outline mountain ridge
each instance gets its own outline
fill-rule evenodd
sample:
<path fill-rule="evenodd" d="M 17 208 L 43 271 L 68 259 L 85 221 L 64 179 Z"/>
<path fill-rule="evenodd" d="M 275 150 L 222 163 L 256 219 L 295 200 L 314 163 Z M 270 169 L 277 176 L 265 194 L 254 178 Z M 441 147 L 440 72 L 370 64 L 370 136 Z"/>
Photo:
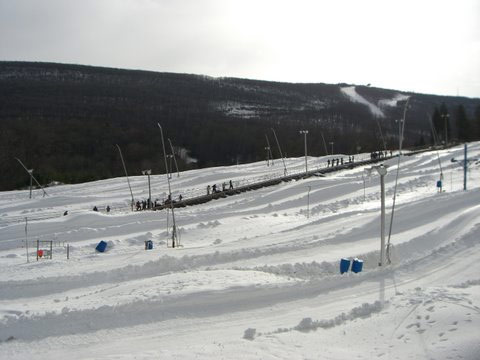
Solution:
<path fill-rule="evenodd" d="M 289 156 L 303 156 L 303 138 L 296 134 L 302 129 L 309 130 L 309 154 L 321 155 L 330 150 L 325 143 L 334 142 L 334 152 L 349 154 L 398 147 L 398 126 L 395 121 L 403 116 L 402 100 L 395 106 L 380 107 L 383 117 L 375 116 L 368 105 L 354 101 L 343 93 L 342 88 L 353 87 L 347 84 L 294 83 L 224 77 L 217 78 L 201 75 L 39 62 L 20 62 L 0 61 L 0 168 L 12 175 L 0 181 L 0 189 L 14 189 L 25 185 L 29 180 L 12 158 L 19 157 L 29 166 L 38 169 L 38 175 L 44 183 L 53 180 L 74 183 L 122 175 L 123 169 L 114 145 L 119 144 L 122 148 L 128 169 L 135 174 L 150 168 L 155 172 L 166 172 L 161 158 L 157 121 L 164 127 L 165 136 L 171 139 L 176 149 L 187 149 L 192 157 L 199 160 L 197 164 L 180 163 L 181 169 L 257 161 L 265 159 L 266 135 L 268 135 L 274 156 L 279 157 L 270 129 L 275 128 L 283 152 Z M 406 131 L 406 147 L 428 141 L 431 136 L 428 116 L 444 102 L 450 111 L 461 104 L 470 116 L 480 104 L 480 99 L 422 94 L 373 87 L 353 85 L 355 93 L 375 106 L 385 105 L 399 95 L 410 97 Z"/>

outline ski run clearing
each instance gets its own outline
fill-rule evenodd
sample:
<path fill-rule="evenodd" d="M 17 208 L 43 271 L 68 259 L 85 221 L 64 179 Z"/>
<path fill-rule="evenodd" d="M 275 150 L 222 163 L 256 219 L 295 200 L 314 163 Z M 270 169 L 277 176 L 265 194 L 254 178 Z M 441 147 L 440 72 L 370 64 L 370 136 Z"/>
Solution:
<path fill-rule="evenodd" d="M 182 248 L 167 248 L 172 221 L 166 210 L 132 212 L 126 178 L 47 188 L 48 196 L 35 189 L 31 201 L 28 190 L 0 192 L 0 359 L 412 359 L 480 359 L 480 164 L 472 161 L 467 177 L 468 190 L 463 192 L 463 169 L 456 160 L 463 160 L 463 146 L 438 151 L 444 177 L 442 194 L 437 192 L 436 182 L 441 174 L 436 150 L 402 158 L 392 232 L 392 263 L 379 269 L 380 227 L 380 176 L 365 177 L 364 166 L 256 190 L 190 207 L 174 209 Z M 173 196 L 205 193 L 207 185 L 232 181 L 237 184 L 283 173 L 282 161 L 268 168 L 264 162 L 183 172 L 172 177 Z M 394 191 L 397 158 L 386 161 L 387 237 Z M 363 272 L 339 274 L 339 262 L 343 257 L 363 259 Z M 148 198 L 147 176 L 134 176 L 130 178 L 135 200 Z M 165 199 L 168 187 L 165 174 L 151 176 L 153 198 Z M 36 259 L 36 241 L 53 241 L 53 259 Z M 304 157 L 286 159 L 289 172 L 304 170 Z M 327 157 L 308 157 L 309 168 L 326 165 Z M 480 143 L 469 143 L 469 157 L 480 157 Z M 94 251 L 101 239 L 108 244 L 104 253 Z M 144 250 L 146 240 L 153 240 L 153 250 Z M 24 244 L 28 236 L 29 264 Z M 70 258 L 65 257 L 68 243 Z"/>

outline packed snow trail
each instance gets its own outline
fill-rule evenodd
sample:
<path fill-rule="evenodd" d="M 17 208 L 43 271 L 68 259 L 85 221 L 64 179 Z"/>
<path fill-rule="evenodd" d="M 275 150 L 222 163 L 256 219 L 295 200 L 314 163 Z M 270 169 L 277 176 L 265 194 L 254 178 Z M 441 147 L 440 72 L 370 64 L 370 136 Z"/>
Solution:
<path fill-rule="evenodd" d="M 393 264 L 382 269 L 377 268 L 379 245 L 379 178 L 364 178 L 362 168 L 348 169 L 322 177 L 289 182 L 176 211 L 183 249 L 166 249 L 167 221 L 165 212 L 130 212 L 124 178 L 51 188 L 51 197 L 28 200 L 27 191 L 0 192 L 0 358 L 18 359 L 70 357 L 74 359 L 191 358 L 301 359 L 308 358 L 395 358 L 442 359 L 459 357 L 473 360 L 480 349 L 474 335 L 480 326 L 480 250 L 478 238 L 480 223 L 480 189 L 475 185 L 480 174 L 479 164 L 472 164 L 469 174 L 470 190 L 463 192 L 463 171 L 451 158 L 462 158 L 463 147 L 439 151 L 444 168 L 446 193 L 437 194 L 435 184 L 439 174 L 436 152 L 417 154 L 402 161 L 393 234 Z M 245 179 L 266 175 L 279 170 L 257 163 L 185 172 L 173 182 L 178 190 L 182 184 L 193 189 L 234 177 Z M 29 241 L 52 239 L 68 242 L 73 248 L 68 261 L 63 248 L 54 248 L 53 260 L 25 261 L 25 224 L 22 217 L 31 215 L 37 219 L 29 222 Z M 364 260 L 364 272 L 339 275 L 338 266 L 341 257 L 358 257 Z M 387 160 L 391 166 L 386 178 L 387 204 L 392 200 L 396 160 Z M 146 194 L 144 177 L 131 177 L 135 195 Z M 151 176 L 156 194 L 166 193 L 165 178 Z M 101 239 L 108 242 L 107 253 L 95 253 L 94 247 Z M 301 159 L 288 159 L 289 167 L 302 169 L 305 161 Z M 472 157 L 480 155 L 479 143 L 468 145 Z M 144 251 L 145 240 L 154 240 L 154 250 Z M 102 211 L 107 204 L 113 208 L 109 215 Z M 311 188 L 307 215 L 307 185 Z M 98 213 L 91 212 L 93 204 L 102 210 Z M 61 216 L 67 207 L 70 215 Z M 324 163 L 324 158 L 310 160 Z"/>

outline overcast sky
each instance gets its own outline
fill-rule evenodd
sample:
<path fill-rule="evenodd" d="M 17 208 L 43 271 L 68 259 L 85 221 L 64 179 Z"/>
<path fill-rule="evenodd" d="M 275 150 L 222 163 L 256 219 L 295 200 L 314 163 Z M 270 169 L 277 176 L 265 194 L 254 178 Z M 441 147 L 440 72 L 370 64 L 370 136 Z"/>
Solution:
<path fill-rule="evenodd" d="M 281 81 L 368 84 L 374 86 L 425 93 L 480 97 L 480 0 L 169 0 L 0 0 L 0 60 L 45 61 L 160 71 L 237 77 Z"/>

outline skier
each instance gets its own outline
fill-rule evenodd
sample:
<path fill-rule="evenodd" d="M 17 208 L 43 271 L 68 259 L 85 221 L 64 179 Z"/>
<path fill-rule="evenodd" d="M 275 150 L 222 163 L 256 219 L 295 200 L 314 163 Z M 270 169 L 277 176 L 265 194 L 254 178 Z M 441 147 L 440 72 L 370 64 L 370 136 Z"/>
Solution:
<path fill-rule="evenodd" d="M 207 187 L 207 195 L 210 195 L 210 191 L 211 187 L 209 184 Z"/>
<path fill-rule="evenodd" d="M 328 158 L 327 163 L 327 167 L 330 167 L 330 161 Z"/>
<path fill-rule="evenodd" d="M 229 182 L 229 189 L 233 189 L 233 184 L 231 179 Z"/>
<path fill-rule="evenodd" d="M 217 184 L 213 184 L 212 189 L 212 194 L 213 194 L 217 192 L 216 185 Z"/>
<path fill-rule="evenodd" d="M 106 208 L 107 213 L 109 213 L 110 212 L 110 208 L 108 204 Z"/>
<path fill-rule="evenodd" d="M 97 212 L 98 210 L 98 209 L 95 205 L 93 208 L 93 211 Z"/>

